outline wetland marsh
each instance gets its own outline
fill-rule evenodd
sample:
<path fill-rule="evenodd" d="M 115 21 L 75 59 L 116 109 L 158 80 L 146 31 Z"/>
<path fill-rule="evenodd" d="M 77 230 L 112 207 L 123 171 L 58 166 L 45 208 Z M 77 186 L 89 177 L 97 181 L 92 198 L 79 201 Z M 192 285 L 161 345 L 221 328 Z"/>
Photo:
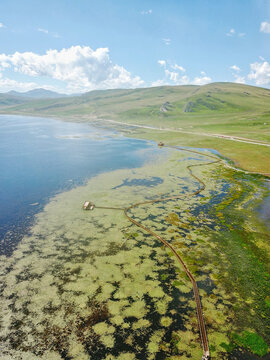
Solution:
<path fill-rule="evenodd" d="M 110 165 L 90 174 L 83 174 L 77 182 L 57 193 L 48 193 L 48 199 L 36 214 L 28 231 L 9 255 L 3 253 L 0 258 L 1 291 L 0 296 L 0 340 L 1 360 L 79 359 L 112 360 L 146 359 L 171 360 L 200 359 L 202 354 L 196 315 L 196 307 L 190 282 L 173 255 L 157 240 L 128 221 L 121 212 L 96 208 L 92 211 L 82 211 L 82 204 L 87 199 L 100 206 L 124 207 L 140 201 L 183 194 L 182 199 L 143 205 L 130 211 L 132 217 L 170 242 L 183 258 L 197 281 L 202 302 L 212 359 L 267 359 L 270 333 L 269 322 L 270 309 L 269 278 L 269 232 L 255 210 L 263 199 L 270 195 L 263 176 L 250 175 L 224 168 L 221 163 L 194 168 L 194 173 L 206 183 L 206 190 L 192 197 L 185 196 L 199 189 L 199 183 L 189 175 L 187 165 L 208 164 L 209 160 L 204 154 L 211 154 L 210 150 L 201 150 L 202 154 L 194 154 L 163 148 L 159 149 L 155 143 L 124 139 L 115 133 L 108 134 L 101 147 L 115 148 L 117 152 L 105 160 Z M 116 166 L 110 169 L 112 159 L 122 146 L 122 153 Z M 132 150 L 125 159 L 123 145 Z M 91 154 L 87 153 L 91 162 Z"/>

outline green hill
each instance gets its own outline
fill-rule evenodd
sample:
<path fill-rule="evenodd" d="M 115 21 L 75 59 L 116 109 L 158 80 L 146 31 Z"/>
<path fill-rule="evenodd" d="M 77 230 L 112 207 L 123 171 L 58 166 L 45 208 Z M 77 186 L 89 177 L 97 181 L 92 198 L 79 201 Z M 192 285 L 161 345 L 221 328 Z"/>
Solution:
<path fill-rule="evenodd" d="M 11 94 L 3 93 L 1 94 L 0 95 L 0 109 L 4 109 L 7 107 L 16 105 L 20 104 L 24 104 L 27 100 L 27 99 L 22 98 L 18 96 Z"/>
<path fill-rule="evenodd" d="M 110 116 L 121 113 L 128 110 L 144 108 L 150 104 L 158 107 L 168 99 L 171 101 L 177 101 L 191 94 L 197 87 L 191 86 L 171 87 L 165 86 L 167 87 L 148 88 L 144 88 L 129 90 L 107 90 L 93 91 L 82 95 L 65 98 L 55 99 L 41 99 L 29 101 L 20 106 L 9 107 L 5 109 L 0 107 L 1 112 L 5 111 L 12 112 L 31 113 L 38 112 L 50 115 L 63 115 L 82 114 L 97 115 L 101 116 L 106 115 Z"/>
<path fill-rule="evenodd" d="M 40 113 L 46 115 L 68 116 L 73 115 L 85 115 L 101 117 L 118 118 L 130 120 L 131 118 L 144 121 L 146 119 L 159 121 L 164 118 L 168 118 L 173 119 L 177 117 L 180 120 L 190 115 L 207 114 L 211 115 L 214 113 L 219 115 L 231 113 L 250 112 L 255 112 L 257 111 L 262 113 L 270 111 L 270 90 L 266 89 L 239 84 L 229 83 L 214 83 L 203 86 L 168 86 L 122 90 L 106 90 L 94 91 L 77 96 L 48 99 L 19 99 L 13 96 L 12 98 L 20 102 L 3 102 L 2 97 L 9 98 L 7 94 L 0 94 L 0 112 Z M 165 103 L 168 108 L 163 108 Z"/>

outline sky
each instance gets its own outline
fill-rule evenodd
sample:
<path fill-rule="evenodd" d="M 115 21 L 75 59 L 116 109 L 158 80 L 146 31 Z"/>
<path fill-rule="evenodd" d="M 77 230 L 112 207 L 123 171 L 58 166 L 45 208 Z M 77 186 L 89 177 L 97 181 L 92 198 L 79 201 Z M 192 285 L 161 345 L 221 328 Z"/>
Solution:
<path fill-rule="evenodd" d="M 26 91 L 41 87 L 63 93 L 81 93 L 98 89 L 128 88 L 147 87 L 165 85 L 182 85 L 191 84 L 202 85 L 212 82 L 229 81 L 270 88 L 270 0 L 104 0 L 0 0 L 0 92 L 6 92 L 11 90 Z"/>

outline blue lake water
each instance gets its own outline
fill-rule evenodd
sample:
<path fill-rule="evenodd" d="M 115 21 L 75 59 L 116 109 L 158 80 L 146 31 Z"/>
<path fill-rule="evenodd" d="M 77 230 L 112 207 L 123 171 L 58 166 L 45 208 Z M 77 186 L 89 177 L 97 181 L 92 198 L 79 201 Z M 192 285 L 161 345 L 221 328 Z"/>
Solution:
<path fill-rule="evenodd" d="M 21 116 L 1 115 L 0 121 L 0 253 L 10 254 L 33 220 L 33 215 L 42 209 L 44 205 L 52 195 L 81 183 L 87 179 L 100 173 L 122 168 L 130 168 L 140 166 L 147 160 L 147 154 L 152 152 L 142 151 L 154 146 L 149 142 L 120 136 L 115 132 L 95 127 L 85 124 L 64 122 L 52 119 Z"/>

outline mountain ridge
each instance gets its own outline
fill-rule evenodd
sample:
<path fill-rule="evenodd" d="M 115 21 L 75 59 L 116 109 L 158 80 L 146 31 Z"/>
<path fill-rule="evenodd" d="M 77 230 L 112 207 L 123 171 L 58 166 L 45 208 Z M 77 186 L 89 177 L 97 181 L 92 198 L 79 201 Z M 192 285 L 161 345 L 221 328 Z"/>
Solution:
<path fill-rule="evenodd" d="M 51 98 L 55 98 L 66 97 L 69 95 L 59 93 L 54 91 L 49 90 L 42 88 L 38 88 L 36 89 L 30 90 L 25 92 L 21 92 L 13 90 L 10 91 L 6 93 L 6 94 L 18 97 L 23 97 L 35 99 L 35 98 L 40 99 L 45 98 L 43 99 Z"/>
<path fill-rule="evenodd" d="M 248 85 L 231 83 L 220 83 L 216 82 L 201 86 L 195 85 L 164 86 L 145 88 L 96 90 L 78 95 L 66 96 L 43 89 L 35 89 L 21 95 L 15 92 L 0 94 L 0 113 L 6 113 L 36 114 L 47 116 L 83 116 L 87 114 L 94 117 L 121 119 L 127 119 L 131 121 L 150 122 L 154 121 L 159 123 L 167 119 L 173 120 L 184 119 L 191 115 L 205 114 L 216 115 L 254 111 L 264 112 L 270 110 L 269 102 L 270 90 L 265 88 L 256 87 Z M 160 111 L 166 103 L 171 104 L 166 111 Z"/>

